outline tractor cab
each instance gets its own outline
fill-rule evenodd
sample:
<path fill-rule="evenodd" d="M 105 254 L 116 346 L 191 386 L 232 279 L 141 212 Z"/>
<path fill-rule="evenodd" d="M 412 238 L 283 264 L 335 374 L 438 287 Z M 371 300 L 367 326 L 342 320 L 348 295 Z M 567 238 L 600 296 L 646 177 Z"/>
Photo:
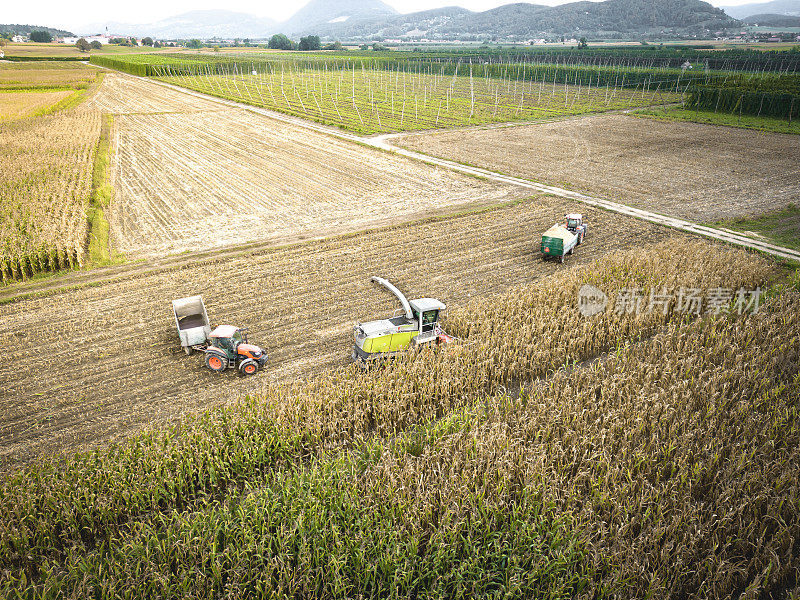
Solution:
<path fill-rule="evenodd" d="M 246 336 L 241 329 L 228 325 L 222 325 L 215 328 L 209 336 L 210 345 L 223 351 L 229 359 L 235 359 L 239 345 L 247 342 Z"/>
<path fill-rule="evenodd" d="M 566 223 L 566 228 L 571 231 L 574 232 L 578 227 L 582 225 L 582 215 L 577 213 L 573 213 L 565 215 Z"/>
<path fill-rule="evenodd" d="M 574 234 L 578 237 L 578 244 L 582 243 L 587 231 L 587 227 L 583 221 L 583 215 L 579 213 L 571 213 L 565 215 L 565 225 L 566 229 Z"/>
<path fill-rule="evenodd" d="M 265 365 L 267 358 L 266 353 L 259 347 L 248 343 L 246 332 L 247 330 L 228 325 L 222 325 L 213 330 L 209 336 L 209 346 L 206 350 L 206 364 L 213 372 L 223 372 L 227 367 L 238 368 L 240 372 L 246 375 L 254 374 Z"/>

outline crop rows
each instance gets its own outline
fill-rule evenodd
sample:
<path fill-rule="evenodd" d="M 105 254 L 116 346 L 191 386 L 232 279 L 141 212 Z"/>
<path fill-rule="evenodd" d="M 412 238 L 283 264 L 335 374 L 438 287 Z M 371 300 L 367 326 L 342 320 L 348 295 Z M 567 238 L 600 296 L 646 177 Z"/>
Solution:
<path fill-rule="evenodd" d="M 767 50 L 760 48 L 732 48 L 724 49 L 698 48 L 690 46 L 651 46 L 642 47 L 591 47 L 582 49 L 550 47 L 458 49 L 429 51 L 408 54 L 416 57 L 445 61 L 507 63 L 583 65 L 615 65 L 622 68 L 636 67 L 645 69 L 664 68 L 678 69 L 688 61 L 694 68 L 703 67 L 712 71 L 757 73 L 762 72 L 792 73 L 797 71 L 800 63 L 797 53 L 790 50 Z"/>
<path fill-rule="evenodd" d="M 563 267 L 540 261 L 534 236 L 552 225 L 554 216 L 576 209 L 573 204 L 550 198 L 537 198 L 487 212 L 429 221 L 236 256 L 216 255 L 171 269 L 164 269 L 106 284 L 0 306 L 0 329 L 9 332 L 0 378 L 6 399 L 0 414 L 0 459 L 4 465 L 28 461 L 39 455 L 103 442 L 113 437 L 128 435 L 151 423 L 169 421 L 190 411 L 206 408 L 234 395 L 256 392 L 266 382 L 306 376 L 321 369 L 349 362 L 352 323 L 391 314 L 397 307 L 393 297 L 370 284 L 371 275 L 383 275 L 401 286 L 411 297 L 433 296 L 454 307 L 475 296 L 493 296 L 509 286 L 544 277 Z M 169 310 L 170 299 L 202 293 L 213 323 L 249 327 L 251 339 L 269 353 L 269 367 L 255 378 L 214 377 L 196 357 L 182 354 Z M 600 211 L 590 211 L 587 216 L 595 232 L 593 240 L 573 256 L 569 264 L 580 264 L 618 249 L 668 238 L 671 232 Z M 38 371 L 39 357 L 29 352 L 30 347 L 48 347 L 50 377 L 42 378 Z"/>
<path fill-rule="evenodd" d="M 799 565 L 787 542 L 799 533 L 797 505 L 784 500 L 796 492 L 798 419 L 796 394 L 800 301 L 796 290 L 785 290 L 757 313 L 684 320 L 672 312 L 605 313 L 589 320 L 580 315 L 574 300 L 583 282 L 601 286 L 613 300 L 624 287 L 639 286 L 645 293 L 662 288 L 766 285 L 775 275 L 774 267 L 758 256 L 684 239 L 632 250 L 452 309 L 445 325 L 464 340 L 446 351 L 411 354 L 365 376 L 351 366 L 264 390 L 234 405 L 109 448 L 55 462 L 44 461 L 8 477 L 0 490 L 0 564 L 5 591 L 42 589 L 51 595 L 111 597 L 248 595 L 261 588 L 290 595 L 405 597 L 425 590 L 440 598 L 503 591 L 514 597 L 615 593 L 627 597 L 675 593 L 687 597 L 725 597 L 748 585 L 769 592 Z M 576 371 L 552 372 L 610 351 L 608 360 Z M 507 384 L 526 384 L 519 398 L 504 395 Z M 655 334 L 648 346 L 627 345 Z"/>
<path fill-rule="evenodd" d="M 73 110 L 45 116 L 0 123 L 0 281 L 4 283 L 28 277 L 40 272 L 76 267 L 82 263 L 88 228 L 86 212 L 91 193 L 93 160 L 101 125 L 100 113 L 90 110 Z"/>
<path fill-rule="evenodd" d="M 42 62 L 5 65 L 0 73 L 0 284 L 33 276 L 37 273 L 75 267 L 82 263 L 88 228 L 86 211 L 90 200 L 95 149 L 100 133 L 101 121 L 99 112 L 87 108 L 69 109 L 67 105 L 74 105 L 98 77 L 97 69 L 80 64 Z"/>
<path fill-rule="evenodd" d="M 743 77 L 731 77 L 701 85 L 694 85 L 689 88 L 685 106 L 690 109 L 709 110 L 760 116 L 762 115 L 786 119 L 790 122 L 800 111 L 800 75 L 783 75 L 777 76 Z"/>

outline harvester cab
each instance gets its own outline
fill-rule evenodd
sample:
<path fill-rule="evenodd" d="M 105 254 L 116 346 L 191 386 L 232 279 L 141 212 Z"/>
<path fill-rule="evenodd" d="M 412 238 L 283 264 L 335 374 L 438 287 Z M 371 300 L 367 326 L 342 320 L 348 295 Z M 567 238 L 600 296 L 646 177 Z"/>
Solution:
<path fill-rule="evenodd" d="M 583 221 L 583 215 L 579 213 L 571 213 L 565 215 L 565 225 L 566 229 L 576 235 L 578 239 L 577 244 L 580 245 L 585 237 L 587 232 L 587 227 Z"/>
<path fill-rule="evenodd" d="M 421 347 L 433 344 L 437 345 L 451 341 L 453 339 L 443 332 L 439 324 L 440 312 L 446 309 L 446 305 L 434 298 L 422 298 L 410 300 L 391 283 L 381 277 L 372 277 L 372 281 L 379 284 L 395 294 L 402 306 L 400 314 L 386 319 L 357 324 L 354 328 L 354 343 L 352 358 L 357 361 L 366 362 L 391 356 L 410 347 Z"/>

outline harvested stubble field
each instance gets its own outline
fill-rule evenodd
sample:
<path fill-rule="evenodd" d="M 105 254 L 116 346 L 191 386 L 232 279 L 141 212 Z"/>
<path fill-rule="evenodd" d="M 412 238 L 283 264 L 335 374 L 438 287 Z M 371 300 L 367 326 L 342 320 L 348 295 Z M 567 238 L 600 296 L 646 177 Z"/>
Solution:
<path fill-rule="evenodd" d="M 200 250 L 252 241 L 288 241 L 352 231 L 451 209 L 456 206 L 494 203 L 499 200 L 520 197 L 515 187 L 489 183 L 306 130 L 243 110 L 231 109 L 148 82 L 112 74 L 93 104 L 111 112 L 124 112 L 115 117 L 112 137 L 116 152 L 113 181 L 115 198 L 109 218 L 114 248 L 131 258 L 154 257 L 190 250 Z M 138 106 L 130 99 L 147 98 Z"/>
<path fill-rule="evenodd" d="M 0 90 L 0 121 L 17 119 L 41 112 L 70 96 L 73 92 L 68 90 L 48 91 L 17 91 L 7 92 Z"/>
<path fill-rule="evenodd" d="M 87 87 L 96 79 L 98 72 L 97 68 L 74 62 L 41 61 L 37 62 L 3 63 L 0 67 L 0 89 L 28 89 L 63 88 L 81 89 Z"/>
<path fill-rule="evenodd" d="M 410 354 L 386 369 L 364 375 L 352 367 L 265 390 L 240 403 L 100 451 L 54 463 L 47 460 L 9 476 L 0 489 L 0 591 L 40 591 L 63 597 L 373 597 L 724 598 L 798 592 L 800 521 L 797 472 L 800 467 L 800 279 L 768 293 L 756 314 L 722 314 L 695 319 L 654 311 L 581 316 L 574 300 L 582 283 L 594 283 L 614 297 L 630 286 L 660 292 L 663 288 L 767 285 L 781 275 L 772 263 L 758 256 L 680 235 L 679 239 L 631 248 L 521 286 L 510 280 L 495 297 L 467 300 L 451 309 L 448 326 L 466 341 L 441 352 Z M 503 385 L 537 380 L 517 395 L 506 395 Z M 607 352 L 606 360 L 575 369 L 567 366 Z"/>
<path fill-rule="evenodd" d="M 396 143 L 410 149 L 599 196 L 659 213 L 699 222 L 708 222 L 775 211 L 800 200 L 800 136 L 772 134 L 690 123 L 664 122 L 621 115 L 601 115 L 512 128 L 493 128 L 403 136 Z"/>
<path fill-rule="evenodd" d="M 114 73 L 108 73 L 104 79 L 100 92 L 91 99 L 90 104 L 99 110 L 116 115 L 134 114 L 183 113 L 201 111 L 214 111 L 222 108 L 219 103 L 160 86 L 155 86 L 144 81 Z"/>
<path fill-rule="evenodd" d="M 393 297 L 370 284 L 370 275 L 388 276 L 412 296 L 433 296 L 454 307 L 475 296 L 491 296 L 514 284 L 528 282 L 565 267 L 540 261 L 536 235 L 551 225 L 555 217 L 575 208 L 558 199 L 542 197 L 486 212 L 275 249 L 216 262 L 212 260 L 174 270 L 166 269 L 113 283 L 19 301 L 0 307 L 0 328 L 7 342 L 0 371 L 0 387 L 4 388 L 0 433 L 0 457 L 5 465 L 30 460 L 41 453 L 86 446 L 237 397 L 270 381 L 301 376 L 350 360 L 351 327 L 355 321 L 379 317 L 398 308 Z M 169 300 L 198 293 L 204 295 L 213 324 L 228 323 L 250 328 L 251 340 L 264 346 L 270 357 L 266 373 L 244 380 L 231 373 L 218 378 L 204 368 L 200 356 L 185 357 L 177 341 Z M 578 250 L 565 266 L 583 263 L 617 249 L 668 238 L 670 231 L 601 211 L 589 211 L 592 240 Z M 47 365 L 30 348 L 47 349 Z"/>

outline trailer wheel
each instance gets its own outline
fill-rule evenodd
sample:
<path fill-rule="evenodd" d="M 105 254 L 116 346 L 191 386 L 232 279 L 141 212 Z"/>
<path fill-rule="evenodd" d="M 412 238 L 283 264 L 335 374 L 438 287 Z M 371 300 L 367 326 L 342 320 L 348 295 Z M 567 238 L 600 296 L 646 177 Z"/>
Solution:
<path fill-rule="evenodd" d="M 205 360 L 206 366 L 212 371 L 216 373 L 221 373 L 225 370 L 227 366 L 226 361 L 222 357 L 215 353 L 207 353 Z"/>
<path fill-rule="evenodd" d="M 193 348 L 190 346 L 185 346 L 184 349 L 187 355 L 192 355 L 193 351 Z"/>

